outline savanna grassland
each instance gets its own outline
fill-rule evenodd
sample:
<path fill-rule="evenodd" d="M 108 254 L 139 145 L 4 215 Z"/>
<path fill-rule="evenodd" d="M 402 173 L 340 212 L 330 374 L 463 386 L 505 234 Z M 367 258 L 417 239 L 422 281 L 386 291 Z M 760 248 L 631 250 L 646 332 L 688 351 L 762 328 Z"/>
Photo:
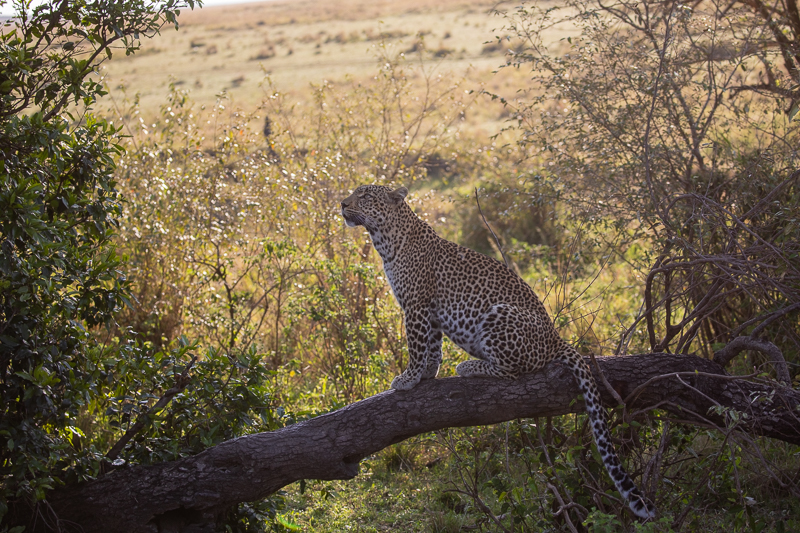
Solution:
<path fill-rule="evenodd" d="M 497 43 L 497 37 L 507 36 L 502 30 L 502 21 L 491 15 L 493 3 L 475 1 L 399 2 L 375 3 L 349 0 L 322 4 L 315 2 L 266 2 L 226 6 L 215 6 L 182 13 L 180 17 L 181 31 L 165 28 L 157 38 L 143 41 L 141 50 L 134 55 L 116 57 L 101 68 L 102 75 L 113 92 L 123 87 L 129 95 L 138 94 L 143 109 L 154 110 L 162 104 L 170 84 L 189 91 L 195 102 L 212 105 L 222 92 L 235 107 L 250 108 L 260 103 L 266 94 L 264 85 L 267 78 L 282 91 L 296 91 L 297 98 L 308 98 L 309 85 L 353 79 L 358 81 L 373 78 L 377 58 L 387 50 L 392 55 L 405 54 L 410 62 L 418 61 L 421 48 L 428 50 L 423 62 L 440 74 L 457 78 L 468 75 L 471 89 L 478 89 L 483 82 L 496 93 L 505 88 L 511 94 L 518 88 L 503 76 L 490 76 L 503 61 L 508 44 Z M 563 24 L 549 33 L 554 42 L 575 32 Z M 494 119 L 486 113 L 473 123 Z M 497 125 L 492 123 L 485 133 L 496 133 Z"/>
<path fill-rule="evenodd" d="M 129 56 L 118 50 L 89 77 L 92 96 L 75 89 L 59 102 L 59 131 L 86 127 L 106 145 L 81 158 L 74 156 L 89 136 L 73 138 L 54 168 L 78 180 L 73 197 L 55 187 L 42 217 L 74 216 L 62 229 L 81 242 L 80 268 L 65 267 L 57 244 L 42 244 L 43 272 L 65 273 L 62 326 L 76 341 L 63 349 L 67 363 L 30 363 L 7 396 L 41 398 L 41 412 L 65 412 L 57 423 L 48 418 L 27 436 L 5 433 L 3 500 L 42 504 L 53 487 L 88 481 L 115 469 L 187 458 L 235 437 L 286 427 L 385 391 L 408 360 L 402 316 L 365 230 L 343 226 L 339 201 L 364 182 L 409 187 L 408 204 L 441 235 L 510 264 L 540 295 L 562 336 L 586 356 L 668 351 L 712 359 L 735 337 L 769 339 L 781 356 L 745 349 L 726 368 L 784 391 L 799 388 L 800 194 L 798 169 L 800 70 L 790 68 L 792 16 L 779 17 L 783 38 L 746 5 L 705 0 L 690 7 L 662 2 L 621 2 L 614 8 L 587 0 L 524 5 L 466 0 L 278 1 L 181 11 L 178 32 L 168 23 Z M 610 428 L 624 465 L 660 510 L 656 521 L 635 521 L 603 469 L 584 415 L 513 421 L 497 426 L 445 430 L 408 439 L 366 459 L 354 481 L 301 481 L 264 500 L 242 504 L 220 517 L 219 530 L 243 532 L 674 531 L 794 531 L 800 529 L 799 446 L 743 431 L 749 415 L 717 405 L 724 424 L 710 422 L 702 412 L 677 417 L 657 406 L 631 413 L 622 405 L 610 411 Z M 86 209 L 109 214 L 99 222 L 78 210 L 85 187 L 77 163 L 101 159 L 109 170 Z M 446 339 L 440 376 L 451 376 L 466 355 Z M 81 37 L 69 32 L 46 52 L 78 55 Z M 42 243 L 39 225 L 18 233 L 32 246 Z M 35 207 L 41 187 L 31 185 L 27 193 Z M 41 153 L 48 153 L 49 136 L 37 135 Z M 88 309 L 88 319 L 72 319 L 74 308 Z M 82 299 L 73 296 L 83 285 L 95 291 Z M 8 186 L 8 206 L 23 194 Z M 27 281 L 12 296 L 29 299 Z M 55 316 L 54 306 L 41 304 L 40 315 Z M 23 427 L 30 409 L 15 410 Z M 38 150 L 28 166 L 40 173 Z"/>

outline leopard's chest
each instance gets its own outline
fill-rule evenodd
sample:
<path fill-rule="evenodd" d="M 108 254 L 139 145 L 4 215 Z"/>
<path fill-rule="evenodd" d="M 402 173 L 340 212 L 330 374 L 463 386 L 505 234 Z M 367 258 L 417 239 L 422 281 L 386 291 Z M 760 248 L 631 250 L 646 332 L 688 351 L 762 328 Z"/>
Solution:
<path fill-rule="evenodd" d="M 398 291 L 402 288 L 402 284 L 393 265 L 391 264 L 384 263 L 384 271 L 387 280 L 391 288 L 393 293 L 398 301 L 401 301 L 398 295 Z M 401 307 L 403 307 L 402 302 L 400 302 Z"/>
<path fill-rule="evenodd" d="M 406 312 L 409 305 L 419 305 L 419 303 L 429 301 L 430 297 L 427 293 L 431 291 L 430 283 L 426 283 L 427 276 L 424 275 L 424 270 L 421 266 L 409 261 L 395 261 L 391 263 L 384 263 L 384 272 L 394 295 L 401 308 Z"/>

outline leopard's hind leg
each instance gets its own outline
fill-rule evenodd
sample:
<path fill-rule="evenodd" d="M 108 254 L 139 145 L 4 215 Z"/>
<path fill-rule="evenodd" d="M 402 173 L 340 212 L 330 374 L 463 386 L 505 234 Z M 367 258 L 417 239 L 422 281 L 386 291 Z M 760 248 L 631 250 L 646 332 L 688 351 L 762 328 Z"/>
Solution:
<path fill-rule="evenodd" d="M 508 378 L 515 378 L 524 373 L 532 372 L 541 368 L 553 354 L 548 353 L 542 332 L 552 330 L 552 325 L 537 314 L 510 304 L 498 304 L 493 306 L 481 317 L 477 330 L 475 340 L 471 345 L 470 355 L 476 356 L 479 360 L 470 360 L 457 365 L 457 373 L 462 377 L 485 376 Z"/>
<path fill-rule="evenodd" d="M 457 374 L 462 377 L 494 377 L 510 379 L 516 377 L 516 375 L 495 365 L 491 361 L 477 360 L 473 359 L 460 363 L 456 369 Z"/>

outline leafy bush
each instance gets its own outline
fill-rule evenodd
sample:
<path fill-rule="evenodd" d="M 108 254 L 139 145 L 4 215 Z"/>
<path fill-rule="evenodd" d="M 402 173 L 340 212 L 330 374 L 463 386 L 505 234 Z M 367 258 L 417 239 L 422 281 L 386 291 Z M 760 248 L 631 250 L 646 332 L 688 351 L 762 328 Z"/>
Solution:
<path fill-rule="evenodd" d="M 113 324 L 113 315 L 127 301 L 128 285 L 112 240 L 121 212 L 113 159 L 122 151 L 115 143 L 117 128 L 90 113 L 91 106 L 105 91 L 90 75 L 103 58 L 112 54 L 112 47 L 119 46 L 129 54 L 138 48 L 139 37 L 156 34 L 165 23 L 174 23 L 179 7 L 196 5 L 194 0 L 170 0 L 156 5 L 138 1 L 103 3 L 46 3 L 30 9 L 18 4 L 18 18 L 4 22 L 0 39 L 0 226 L 2 233 L 0 264 L 0 454 L 0 517 L 5 514 L 7 498 L 36 502 L 45 498 L 46 491 L 66 481 L 86 479 L 98 473 L 104 452 L 85 437 L 78 420 L 109 390 L 111 363 L 104 351 L 92 350 L 95 340 L 92 331 Z"/>

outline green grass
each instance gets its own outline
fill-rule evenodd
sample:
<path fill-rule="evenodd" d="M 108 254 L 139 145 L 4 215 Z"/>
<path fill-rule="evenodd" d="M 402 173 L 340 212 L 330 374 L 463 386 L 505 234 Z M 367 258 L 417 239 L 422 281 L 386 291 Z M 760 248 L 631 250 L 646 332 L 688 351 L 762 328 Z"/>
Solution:
<path fill-rule="evenodd" d="M 644 525 L 633 520 L 622 505 L 614 505 L 614 492 L 586 439 L 576 441 L 570 430 L 581 426 L 582 417 L 567 416 L 553 421 L 553 434 L 561 441 L 560 450 L 550 449 L 556 472 L 547 469 L 540 446 L 523 444 L 518 438 L 520 429 L 532 435 L 531 421 L 457 430 L 420 436 L 389 448 L 363 461 L 361 475 L 350 481 L 311 481 L 286 487 L 284 518 L 306 532 L 325 533 L 346 531 L 369 533 L 389 531 L 438 533 L 465 531 L 503 531 L 468 493 L 473 482 L 480 499 L 507 531 L 570 531 L 564 519 L 553 515 L 558 507 L 545 485 L 551 483 L 571 492 L 576 502 L 590 510 L 582 530 L 596 533 L 626 531 L 641 533 L 666 533 L 672 531 L 743 532 L 799 531 L 800 525 L 800 505 L 745 461 L 738 467 L 742 483 L 746 485 L 747 496 L 736 495 L 735 476 L 731 467 L 715 465 L 715 475 L 697 486 L 704 470 L 712 466 L 717 454 L 725 451 L 719 436 L 702 431 L 688 430 L 689 439 L 672 459 L 680 459 L 675 468 L 664 471 L 666 482 L 659 490 L 659 518 Z M 792 453 L 782 444 L 761 442 L 766 458 L 790 469 Z M 609 496 L 602 501 L 587 499 L 586 473 L 591 471 Z M 639 437 L 646 441 L 659 433 L 642 430 Z M 687 460 L 685 449 L 694 449 L 698 457 Z M 573 524 L 583 519 L 572 513 Z"/>
<path fill-rule="evenodd" d="M 389 448 L 365 460 L 361 466 L 361 472 L 355 480 L 325 482 L 319 481 L 307 482 L 302 493 L 300 482 L 286 488 L 287 513 L 304 531 L 370 533 L 389 531 L 418 532 L 442 532 L 459 531 L 461 526 L 473 524 L 482 518 L 470 512 L 470 504 L 449 490 L 441 477 L 446 467 L 437 452 L 444 453 L 429 438 L 421 437 Z"/>

